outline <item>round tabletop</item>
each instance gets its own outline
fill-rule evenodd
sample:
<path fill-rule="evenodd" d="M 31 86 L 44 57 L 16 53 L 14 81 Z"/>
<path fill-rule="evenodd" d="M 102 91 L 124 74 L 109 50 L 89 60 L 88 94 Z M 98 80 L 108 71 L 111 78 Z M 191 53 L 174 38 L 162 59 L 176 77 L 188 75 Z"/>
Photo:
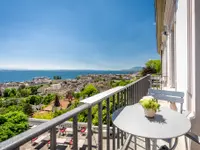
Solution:
<path fill-rule="evenodd" d="M 189 120 L 183 115 L 166 107 L 161 107 L 159 112 L 157 112 L 154 118 L 149 118 L 145 117 L 144 111 L 143 107 L 139 104 L 134 104 L 136 105 L 132 105 L 124 107 L 115 111 L 112 116 L 112 120 L 114 125 L 125 132 L 138 136 L 146 138 L 157 139 L 166 139 L 178 137 L 185 134 L 186 133 L 190 130 L 191 126 L 191 124 Z"/>

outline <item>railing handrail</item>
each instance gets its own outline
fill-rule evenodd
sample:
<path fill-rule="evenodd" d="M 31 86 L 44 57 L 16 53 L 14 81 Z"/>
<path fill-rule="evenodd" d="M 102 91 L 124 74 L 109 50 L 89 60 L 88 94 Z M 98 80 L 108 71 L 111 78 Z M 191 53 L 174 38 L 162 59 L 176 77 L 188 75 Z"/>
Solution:
<path fill-rule="evenodd" d="M 101 94 L 104 92 L 95 95 L 89 98 L 91 99 L 98 96 L 99 95 L 101 95 L 99 99 L 97 99 L 91 103 L 85 103 L 75 108 L 70 111 L 55 118 L 49 121 L 37 126 L 37 128 L 33 128 L 26 131 L 7 140 L 0 143 L 0 149 L 13 149 L 20 146 L 25 143 L 38 136 L 46 132 L 52 128 L 57 126 L 68 120 L 79 113 L 85 110 L 102 101 L 113 95 L 122 91 L 126 89 L 132 85 L 138 83 L 138 82 L 151 75 L 147 75 L 147 76 L 140 78 L 140 79 L 125 86 L 121 86 L 121 87 L 115 90 L 113 90 L 113 92 L 107 94 Z M 85 101 L 83 100 L 82 100 L 83 102 Z M 113 89 L 115 89 L 114 87 Z"/>

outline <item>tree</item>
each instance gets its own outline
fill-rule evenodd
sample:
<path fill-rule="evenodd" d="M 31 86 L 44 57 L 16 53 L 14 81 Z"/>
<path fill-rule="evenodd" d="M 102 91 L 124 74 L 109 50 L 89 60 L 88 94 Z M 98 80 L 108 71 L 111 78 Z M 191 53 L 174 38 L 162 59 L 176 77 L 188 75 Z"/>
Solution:
<path fill-rule="evenodd" d="M 23 112 L 19 111 L 13 111 L 15 112 L 11 112 L 1 115 L 0 116 L 0 142 L 1 142 L 9 138 L 11 138 L 11 137 L 21 133 L 28 129 L 28 119 L 27 117 Z"/>
<path fill-rule="evenodd" d="M 33 113 L 33 109 L 31 105 L 27 103 L 24 103 L 22 106 L 23 109 L 22 109 L 24 113 L 28 115 L 29 116 L 31 116 Z"/>
<path fill-rule="evenodd" d="M 15 97 L 17 93 L 17 90 L 14 88 L 10 89 L 10 91 L 8 93 L 9 97 Z"/>
<path fill-rule="evenodd" d="M 34 95 L 38 94 L 38 89 L 42 86 L 40 85 L 38 86 L 31 86 L 27 89 L 30 89 L 32 95 Z"/>
<path fill-rule="evenodd" d="M 146 67 L 142 69 L 144 70 L 141 71 L 141 75 L 144 76 L 146 76 L 148 74 L 154 74 L 158 72 L 154 69 L 156 68 Z"/>
<path fill-rule="evenodd" d="M 20 105 L 13 105 L 8 107 L 3 111 L 5 112 L 1 114 L 3 114 L 16 111 L 22 111 L 22 106 Z M 5 108 L 5 107 L 4 106 L 4 108 Z"/>
<path fill-rule="evenodd" d="M 66 109 L 62 109 L 60 110 L 55 110 L 55 113 L 54 111 L 53 116 L 54 118 L 67 112 L 67 110 Z"/>
<path fill-rule="evenodd" d="M 60 103 L 58 95 L 55 96 L 54 106 L 56 107 L 60 107 Z"/>
<path fill-rule="evenodd" d="M 83 98 L 92 96 L 98 93 L 99 93 L 97 89 L 96 89 L 94 85 L 90 84 L 89 84 L 87 85 L 86 85 L 84 89 L 81 93 L 81 95 Z"/>
<path fill-rule="evenodd" d="M 19 100 L 15 98 L 11 98 L 7 99 L 1 100 L 1 107 L 8 107 L 13 105 L 17 105 Z"/>
<path fill-rule="evenodd" d="M 135 80 L 124 80 L 116 81 L 116 82 L 112 80 L 111 82 L 110 80 L 110 83 L 111 87 L 124 86 L 132 82 L 133 81 Z"/>
<path fill-rule="evenodd" d="M 19 97 L 26 97 L 30 95 L 32 94 L 30 93 L 32 93 L 30 89 L 24 88 L 23 89 L 19 89 L 17 95 Z"/>
<path fill-rule="evenodd" d="M 72 94 L 75 99 L 79 99 L 81 96 L 81 94 L 79 93 L 75 93 L 75 92 Z"/>
<path fill-rule="evenodd" d="M 61 79 L 61 76 L 54 76 L 53 78 L 54 80 L 58 80 Z"/>
<path fill-rule="evenodd" d="M 55 96 L 57 95 L 54 94 L 49 94 L 45 96 L 42 103 L 45 105 L 46 105 L 50 104 L 54 99 L 55 101 Z"/>
<path fill-rule="evenodd" d="M 32 95 L 26 98 L 26 103 L 28 103 L 34 105 L 39 105 L 42 101 L 43 97 L 38 95 Z"/>
<path fill-rule="evenodd" d="M 147 61 L 145 65 L 146 65 L 146 68 L 151 68 L 156 70 L 156 73 L 160 73 L 161 71 L 161 61 L 159 60 L 151 60 Z"/>
<path fill-rule="evenodd" d="M 9 95 L 10 89 L 6 88 L 3 92 L 3 96 L 5 97 L 9 97 Z"/>

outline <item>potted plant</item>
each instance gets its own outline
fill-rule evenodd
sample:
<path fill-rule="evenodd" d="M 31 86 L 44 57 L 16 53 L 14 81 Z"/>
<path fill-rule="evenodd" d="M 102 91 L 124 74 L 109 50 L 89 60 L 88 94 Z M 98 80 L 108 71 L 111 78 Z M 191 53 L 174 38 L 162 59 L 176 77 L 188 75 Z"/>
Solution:
<path fill-rule="evenodd" d="M 139 103 L 141 104 L 144 109 L 145 116 L 150 117 L 154 117 L 157 111 L 159 111 L 160 105 L 154 97 L 150 96 L 146 96 L 142 98 Z"/>

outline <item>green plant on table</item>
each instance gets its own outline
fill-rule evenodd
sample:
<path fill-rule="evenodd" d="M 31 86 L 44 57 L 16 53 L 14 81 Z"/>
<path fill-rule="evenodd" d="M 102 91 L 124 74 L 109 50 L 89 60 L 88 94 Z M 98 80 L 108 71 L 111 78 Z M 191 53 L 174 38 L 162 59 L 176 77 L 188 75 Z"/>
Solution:
<path fill-rule="evenodd" d="M 160 105 L 157 100 L 158 99 L 153 98 L 155 97 L 150 96 L 146 96 L 142 98 L 139 103 L 143 106 L 143 108 L 148 110 L 151 109 L 155 111 L 155 112 L 159 111 Z"/>

